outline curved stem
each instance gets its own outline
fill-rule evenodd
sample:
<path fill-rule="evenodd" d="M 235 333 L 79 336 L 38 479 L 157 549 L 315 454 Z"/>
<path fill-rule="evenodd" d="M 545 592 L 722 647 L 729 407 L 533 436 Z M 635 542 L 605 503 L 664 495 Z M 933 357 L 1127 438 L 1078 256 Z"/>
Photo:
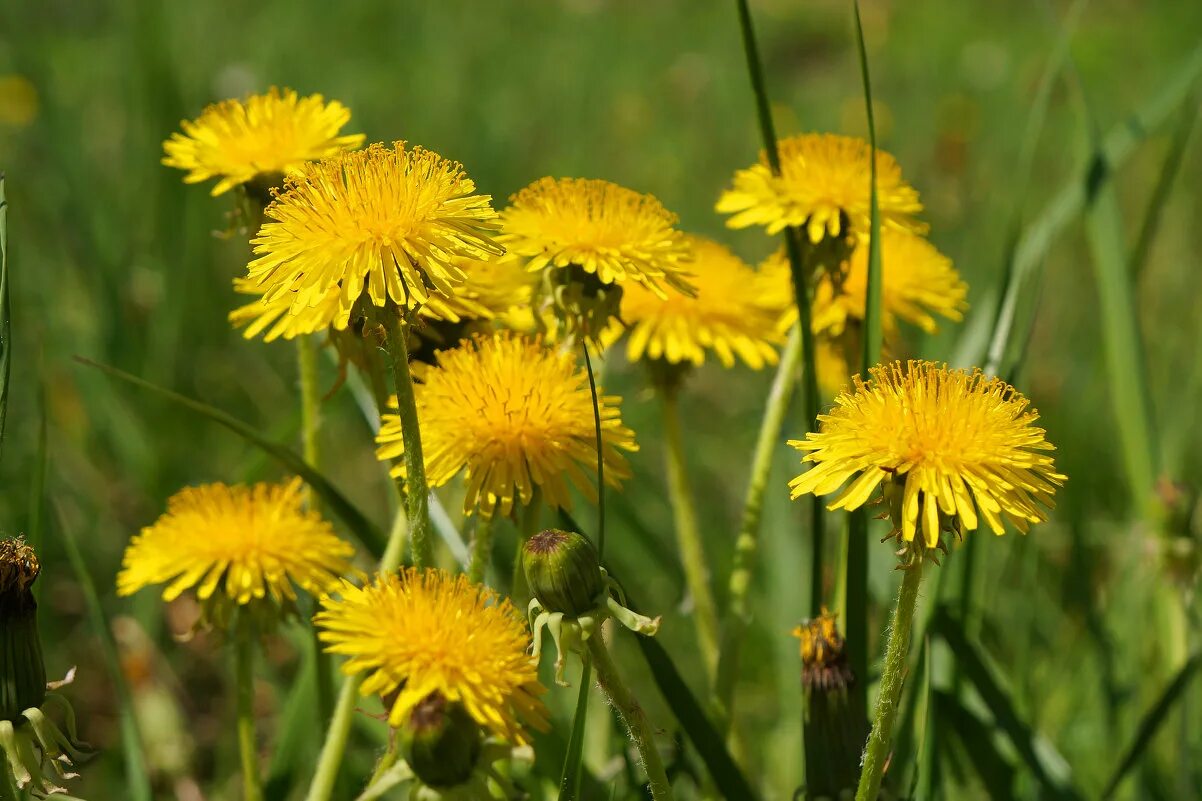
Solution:
<path fill-rule="evenodd" d="M 863 765 L 855 801 L 873 801 L 877 799 L 890 749 L 890 743 L 904 677 L 912 624 L 922 577 L 923 562 L 905 570 L 891 621 L 886 652 L 873 724 L 864 755 Z"/>
<path fill-rule="evenodd" d="M 670 501 L 674 512 L 677 541 L 688 587 L 694 606 L 694 618 L 697 628 L 699 644 L 707 673 L 712 683 L 715 677 L 718 657 L 719 629 L 716 605 L 710 583 L 710 571 L 698 527 L 696 513 L 686 471 L 682 436 L 675 392 L 669 389 L 661 390 Z"/>
<path fill-rule="evenodd" d="M 493 520 L 489 517 L 479 516 L 471 544 L 471 554 L 468 572 L 469 580 L 474 583 L 483 583 L 490 559 L 493 539 Z"/>
<path fill-rule="evenodd" d="M 254 639 L 244 633 L 239 633 L 236 638 L 235 647 L 235 677 L 236 681 L 237 729 L 243 784 L 243 801 L 262 801 L 258 762 L 253 704 L 253 649 L 255 645 Z"/>
<path fill-rule="evenodd" d="M 649 787 L 653 801 L 671 801 L 673 794 L 671 784 L 666 775 L 663 764 L 655 744 L 652 729 L 641 706 L 623 682 L 601 636 L 593 636 L 588 641 L 599 685 L 608 698 L 627 729 L 628 733 L 638 752 L 648 777 Z"/>
<path fill-rule="evenodd" d="M 729 578 L 729 609 L 720 650 L 715 691 L 728 723 L 733 715 L 734 691 L 738 676 L 742 642 L 749 620 L 748 596 L 757 553 L 763 501 L 775 449 L 779 443 L 784 420 L 795 390 L 802 351 L 799 328 L 795 326 L 789 336 L 770 390 L 752 461 L 751 473 L 735 546 L 734 562 Z"/>
<path fill-rule="evenodd" d="M 406 475 L 406 506 L 411 539 L 413 565 L 420 569 L 433 565 L 432 545 L 429 534 L 428 493 L 424 467 L 424 460 L 407 345 L 406 331 L 399 318 L 400 310 L 387 307 L 383 313 L 389 351 L 391 356 L 403 440 Z"/>

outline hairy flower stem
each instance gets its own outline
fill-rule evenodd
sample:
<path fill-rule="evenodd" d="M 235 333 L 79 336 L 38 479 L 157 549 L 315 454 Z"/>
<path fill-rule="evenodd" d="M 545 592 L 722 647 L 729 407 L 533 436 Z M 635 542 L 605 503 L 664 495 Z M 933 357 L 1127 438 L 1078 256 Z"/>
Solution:
<path fill-rule="evenodd" d="M 388 307 L 383 314 L 388 346 L 391 357 L 403 440 L 406 475 L 406 505 L 414 566 L 420 570 L 433 565 L 433 554 L 429 531 L 428 493 L 412 376 L 410 371 L 406 332 L 400 318 L 400 310 Z"/>
<path fill-rule="evenodd" d="M 587 640 L 597 674 L 598 684 L 618 714 L 638 752 L 648 778 L 649 787 L 653 801 L 672 801 L 673 793 L 653 737 L 652 729 L 641 706 L 623 682 L 601 636 L 595 636 Z"/>
<path fill-rule="evenodd" d="M 477 522 L 471 544 L 471 552 L 468 573 L 470 581 L 474 583 L 483 583 L 490 559 L 493 537 L 492 519 L 480 516 Z"/>
<path fill-rule="evenodd" d="M 735 546 L 734 562 L 729 579 L 729 604 L 718 663 L 715 694 L 729 725 L 733 715 L 734 693 L 739 671 L 742 640 L 749 622 L 748 596 L 757 553 L 763 502 L 774 452 L 779 442 L 784 420 L 795 390 L 802 349 L 799 329 L 795 326 L 791 331 L 769 393 L 752 461 L 751 473 Z"/>
<path fill-rule="evenodd" d="M 886 652 L 873 724 L 864 755 L 863 765 L 855 801 L 875 801 L 879 794 L 883 775 L 889 754 L 891 738 L 904 678 L 911 630 L 922 576 L 923 564 L 922 560 L 903 571 L 903 577 L 890 625 Z"/>
<path fill-rule="evenodd" d="M 698 639 L 704 664 L 711 683 L 715 680 L 718 660 L 719 632 L 717 609 L 710 583 L 710 572 L 698 526 L 696 512 L 687 474 L 676 392 L 673 388 L 661 388 L 669 493 L 675 519 L 676 536 L 687 584 L 694 606 L 693 617 L 697 627 Z"/>
<path fill-rule="evenodd" d="M 236 683 L 237 731 L 243 783 L 243 801 L 263 801 L 259 773 L 253 702 L 253 650 L 256 642 L 247 632 L 238 632 L 235 643 L 235 675 Z"/>

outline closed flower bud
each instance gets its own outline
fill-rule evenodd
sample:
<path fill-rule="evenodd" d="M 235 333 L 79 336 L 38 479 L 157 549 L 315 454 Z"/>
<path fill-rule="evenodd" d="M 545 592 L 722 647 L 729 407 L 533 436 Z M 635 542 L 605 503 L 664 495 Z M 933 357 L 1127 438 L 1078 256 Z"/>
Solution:
<path fill-rule="evenodd" d="M 450 702 L 441 693 L 433 692 L 415 706 L 406 724 L 401 730 L 401 752 L 415 775 L 427 786 L 437 789 L 447 789 L 465 784 L 470 780 L 477 766 L 483 745 L 483 733 L 480 727 L 463 708 L 461 704 Z"/>
<path fill-rule="evenodd" d="M 579 533 L 550 529 L 532 536 L 524 545 L 522 559 L 527 581 L 532 593 L 547 611 L 563 613 L 567 617 L 579 617 L 597 609 L 603 600 L 605 585 L 598 554 L 591 542 Z"/>
<path fill-rule="evenodd" d="M 32 549 L 19 539 L 0 540 L 0 720 L 16 721 L 25 710 L 41 706 L 46 694 L 46 676 L 36 618 L 36 602 L 30 589 L 40 572 L 39 563 Z"/>

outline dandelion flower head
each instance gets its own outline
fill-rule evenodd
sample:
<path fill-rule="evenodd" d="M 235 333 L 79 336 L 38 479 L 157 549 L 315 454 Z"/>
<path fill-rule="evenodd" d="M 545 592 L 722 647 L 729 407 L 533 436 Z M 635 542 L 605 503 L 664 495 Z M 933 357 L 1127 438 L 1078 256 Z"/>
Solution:
<path fill-rule="evenodd" d="M 344 581 L 335 595 L 322 598 L 322 610 L 314 617 L 327 651 L 348 657 L 342 670 L 349 675 L 364 674 L 360 694 L 385 697 L 391 726 L 402 726 L 415 706 L 435 692 L 462 706 L 474 720 L 507 741 L 520 744 L 527 742 L 523 722 L 541 731 L 548 729 L 547 713 L 539 697 L 545 690 L 537 679 L 537 668 L 528 655 L 531 639 L 524 619 L 508 600 L 499 598 L 492 590 L 441 570 L 408 568 L 397 574 L 381 575 L 363 588 Z"/>
<path fill-rule="evenodd" d="M 547 347 L 540 338 L 530 338 L 509 331 L 477 336 L 455 348 L 441 351 L 414 390 L 421 431 L 426 476 L 430 486 L 442 486 L 462 471 L 466 481 L 465 514 L 478 509 L 483 516 L 491 517 L 496 509 L 507 515 L 515 504 L 529 504 L 537 486 L 552 507 L 571 507 L 570 484 L 592 499 L 597 494 L 590 478 L 597 459 L 592 401 L 587 375 L 572 353 Z M 631 473 L 621 451 L 637 451 L 633 432 L 621 422 L 618 397 L 599 395 L 605 480 L 616 486 Z M 398 460 L 403 454 L 400 417 L 387 413 L 377 436 L 377 456 L 382 460 Z M 392 474 L 404 475 L 403 463 L 398 462 Z"/>
<path fill-rule="evenodd" d="M 262 175 L 294 174 L 307 162 L 323 159 L 360 146 L 365 138 L 362 134 L 338 135 L 350 118 L 350 111 L 338 101 L 326 102 L 319 93 L 302 98 L 294 90 L 273 88 L 265 94 L 251 96 L 244 101 L 227 100 L 208 106 L 196 120 L 181 122 L 183 133 L 174 133 L 164 144 L 163 164 L 188 171 L 184 182 L 196 183 L 215 177 L 220 179 L 211 191 L 214 197 Z"/>
<path fill-rule="evenodd" d="M 756 272 L 724 246 L 703 237 L 688 237 L 694 253 L 690 278 L 697 292 L 692 296 L 676 293 L 662 297 L 642 286 L 631 286 L 624 291 L 621 303 L 622 320 L 629 326 L 628 356 L 633 362 L 641 358 L 662 359 L 674 364 L 685 362 L 702 365 L 707 351 L 711 349 L 725 367 L 733 367 L 736 355 L 755 370 L 777 362 L 776 348 L 783 340 L 778 329 L 779 310 L 760 290 Z"/>
<path fill-rule="evenodd" d="M 783 139 L 778 143 L 781 165 L 780 177 L 773 175 L 765 155 L 761 154 L 759 163 L 736 172 L 732 187 L 722 194 L 716 206 L 718 212 L 733 215 L 726 221 L 729 228 L 743 228 L 755 225 L 765 226 L 768 234 L 775 234 L 790 226 L 804 227 L 811 242 L 817 243 L 827 236 L 838 237 L 847 234 L 843 226 L 849 223 L 852 233 L 866 236 L 870 228 L 870 146 L 862 139 L 831 134 L 804 134 Z M 913 219 L 922 209 L 917 191 L 903 180 L 899 166 L 892 156 L 878 149 L 876 156 L 878 197 L 882 226 L 917 232 L 925 232 L 925 225 Z"/>
<path fill-rule="evenodd" d="M 285 484 L 257 484 L 253 486 L 214 484 L 185 488 L 169 499 L 166 513 L 132 539 L 125 552 L 117 583 L 118 595 L 129 595 L 149 585 L 166 584 L 162 597 L 169 602 L 193 586 L 202 602 L 220 592 L 239 605 L 270 597 L 273 601 L 296 600 L 295 585 L 314 595 L 324 592 L 351 568 L 352 547 L 336 535 L 331 526 L 316 513 L 304 510 L 301 479 L 294 479 Z"/>
<path fill-rule="evenodd" d="M 853 388 L 840 394 L 831 413 L 819 416 L 820 431 L 789 443 L 807 454 L 803 460 L 814 465 L 790 483 L 793 499 L 809 492 L 821 497 L 835 492 L 852 480 L 828 508 L 852 510 L 861 506 L 886 479 L 901 489 L 900 520 L 894 520 L 905 542 L 913 541 L 921 519 L 922 536 L 928 548 L 938 545 L 941 515 L 957 517 L 963 529 L 976 530 L 979 514 L 996 534 L 1004 533 L 1003 517 L 1025 533 L 1031 523 L 1044 521 L 1057 487 L 1066 479 L 1056 471 L 1044 430 L 1035 426 L 1038 416 L 1025 397 L 1006 383 L 977 371 L 953 370 L 937 363 L 912 361 L 875 367 L 867 384 L 856 375 Z"/>

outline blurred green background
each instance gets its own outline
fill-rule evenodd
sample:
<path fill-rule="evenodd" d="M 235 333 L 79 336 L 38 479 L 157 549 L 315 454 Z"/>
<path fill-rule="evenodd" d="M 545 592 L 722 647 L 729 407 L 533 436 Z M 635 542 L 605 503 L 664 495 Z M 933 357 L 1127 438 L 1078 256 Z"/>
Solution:
<path fill-rule="evenodd" d="M 0 525 L 7 534 L 29 530 L 40 416 L 48 419 L 50 464 L 41 616 L 50 673 L 81 666 L 73 696 L 85 734 L 104 754 L 84 770 L 76 794 L 95 799 L 122 797 L 115 703 L 78 587 L 55 531 L 69 525 L 80 541 L 114 624 L 147 731 L 162 798 L 237 798 L 231 716 L 223 653 L 209 637 L 173 643 L 191 618 L 185 601 L 165 610 L 151 592 L 120 602 L 111 591 L 124 543 L 185 483 L 275 478 L 275 466 L 231 434 L 71 361 L 75 354 L 106 362 L 215 405 L 288 443 L 296 437 L 294 349 L 245 341 L 224 322 L 235 300 L 229 281 L 246 265 L 246 243 L 219 237 L 232 196 L 214 199 L 159 163 L 162 140 L 207 103 L 279 85 L 343 101 L 370 142 L 405 138 L 459 160 L 496 203 L 542 174 L 602 177 L 657 195 L 691 230 L 719 237 L 755 261 L 776 245 L 757 231 L 728 232 L 711 207 L 733 171 L 755 159 L 759 143 L 733 3 L 690 0 L 333 3 L 313 2 L 10 2 L 0 4 L 0 170 L 7 172 L 14 342 L 12 394 L 0 468 Z M 1132 522 L 1101 349 L 1093 270 L 1079 221 L 1073 221 L 1042 262 L 1043 278 L 1028 290 L 1018 333 L 1034 318 L 1029 353 L 1017 381 L 1041 412 L 1067 482 L 1055 519 L 1028 538 L 983 535 L 972 586 L 985 611 L 978 636 L 1007 679 L 1018 709 L 1089 797 L 1096 797 L 1143 711 L 1166 681 L 1167 646 L 1156 637 L 1153 588 L 1164 581 L 1154 530 Z M 961 338 L 988 331 L 1016 209 L 1029 222 L 1084 165 L 1092 125 L 1081 116 L 1075 80 L 1102 131 L 1120 123 L 1175 75 L 1202 38 L 1202 3 L 1097 0 L 1084 8 L 1072 42 L 1077 79 L 1056 81 L 1029 186 L 1015 175 L 1028 117 L 1068 4 L 971 0 L 866 1 L 863 10 L 881 145 L 895 154 L 926 204 L 932 240 L 954 260 L 970 284 L 970 319 L 925 341 L 912 333 L 907 350 L 950 360 Z M 1197 409 L 1202 401 L 1202 295 L 1198 288 L 1202 153 L 1188 147 L 1136 291 L 1165 474 L 1192 493 L 1202 477 Z M 797 456 L 782 446 L 771 482 L 739 703 L 741 719 L 756 736 L 750 770 L 769 799 L 787 799 L 801 778 L 799 665 L 789 630 L 805 612 L 807 569 L 799 506 L 789 504 L 784 482 L 797 472 Z M 664 613 L 663 642 L 702 687 L 664 486 L 657 409 L 640 373 L 617 356 L 607 364 L 607 389 L 624 395 L 624 415 L 643 439 L 633 479 L 611 504 L 611 557 L 644 606 Z M 863 135 L 865 123 L 849 2 L 765 0 L 753 4 L 780 133 L 822 130 Z M 768 374 L 708 365 L 694 376 L 683 404 L 693 480 L 721 599 Z M 345 492 L 383 523 L 391 493 L 373 458 L 369 431 L 345 388 L 325 404 L 326 471 Z M 1130 798 L 1190 798 L 1202 794 L 1202 723 L 1195 714 L 1174 718 L 1147 765 L 1122 789 Z M 1117 176 L 1125 243 L 1133 244 L 1181 114 L 1173 112 L 1165 129 L 1152 132 Z M 1032 796 L 1036 790 L 1021 766 L 1005 788 L 972 772 L 972 748 L 944 731 L 946 797 Z M 264 714 L 278 708 L 297 659 L 282 637 L 259 690 Z M 873 546 L 874 633 L 882 630 L 895 581 L 888 548 Z M 676 727 L 637 659 L 619 646 L 654 720 L 670 733 Z M 944 567 L 953 590 L 965 564 L 954 552 Z M 794 413 L 785 432 L 798 437 L 808 424 Z M 1187 519 L 1175 532 L 1197 541 Z M 1202 709 L 1197 687 L 1185 708 Z"/>

